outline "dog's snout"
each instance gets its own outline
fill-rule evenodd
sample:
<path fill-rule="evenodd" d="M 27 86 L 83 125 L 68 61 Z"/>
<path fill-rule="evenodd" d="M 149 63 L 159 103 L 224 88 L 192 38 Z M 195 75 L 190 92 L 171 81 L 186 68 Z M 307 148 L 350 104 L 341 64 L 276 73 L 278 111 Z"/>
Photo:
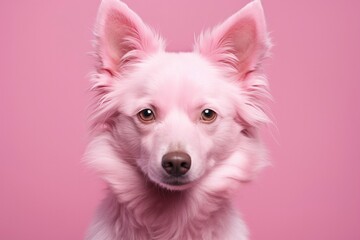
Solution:
<path fill-rule="evenodd" d="M 165 154 L 162 159 L 162 166 L 168 174 L 172 176 L 177 177 L 181 176 L 187 173 L 191 166 L 191 158 L 187 153 L 183 152 L 171 152 L 166 154 Z"/>

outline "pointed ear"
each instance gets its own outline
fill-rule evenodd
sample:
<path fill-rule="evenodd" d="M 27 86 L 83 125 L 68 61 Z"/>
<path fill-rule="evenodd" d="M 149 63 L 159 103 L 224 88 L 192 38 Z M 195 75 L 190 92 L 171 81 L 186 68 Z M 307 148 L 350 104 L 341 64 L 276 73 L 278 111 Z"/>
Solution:
<path fill-rule="evenodd" d="M 212 31 L 203 33 L 199 38 L 195 46 L 195 50 L 216 63 L 226 67 L 232 73 L 234 73 L 241 78 L 245 77 L 247 73 L 251 72 L 257 69 L 263 58 L 267 56 L 271 44 L 267 34 L 264 14 L 260 0 L 255 0 L 247 5 L 224 22 L 213 29 Z"/>
<path fill-rule="evenodd" d="M 118 74 L 124 66 L 134 61 L 139 61 L 147 55 L 155 52 L 163 48 L 163 41 L 147 26 L 143 22 L 126 4 L 121 2 L 118 0 L 103 0 L 99 8 L 95 27 L 96 45 L 96 49 L 100 64 L 97 71 L 101 72 L 105 71 L 111 74 L 112 76 Z"/>

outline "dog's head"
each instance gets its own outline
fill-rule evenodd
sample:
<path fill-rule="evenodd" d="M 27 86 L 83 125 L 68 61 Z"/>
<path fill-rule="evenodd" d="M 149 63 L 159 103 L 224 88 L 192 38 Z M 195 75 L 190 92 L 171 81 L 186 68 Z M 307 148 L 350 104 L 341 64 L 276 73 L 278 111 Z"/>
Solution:
<path fill-rule="evenodd" d="M 111 134 L 111 146 L 121 160 L 140 169 L 152 181 L 163 187 L 173 190 L 180 190 L 191 186 L 195 183 L 209 181 L 214 185 L 222 186 L 229 179 L 239 181 L 249 180 L 253 173 L 265 164 L 264 151 L 257 135 L 258 126 L 269 121 L 263 109 L 263 100 L 268 98 L 267 83 L 261 72 L 261 62 L 267 54 L 270 44 L 266 30 L 263 12 L 260 1 L 252 2 L 211 31 L 206 32 L 200 35 L 191 53 L 165 53 L 163 40 L 143 23 L 141 19 L 122 2 L 114 0 L 104 0 L 101 4 L 95 29 L 96 39 L 96 51 L 99 62 L 93 79 L 94 87 L 99 97 L 99 104 L 94 115 L 94 122 L 98 129 Z"/>

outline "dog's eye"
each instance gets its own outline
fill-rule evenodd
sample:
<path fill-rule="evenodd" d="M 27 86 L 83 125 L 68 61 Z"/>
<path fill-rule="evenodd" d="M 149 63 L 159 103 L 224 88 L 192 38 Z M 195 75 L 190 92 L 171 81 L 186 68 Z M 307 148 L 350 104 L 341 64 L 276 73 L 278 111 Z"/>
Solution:
<path fill-rule="evenodd" d="M 153 110 L 149 109 L 144 109 L 140 111 L 137 115 L 140 121 L 144 123 L 150 123 L 155 120 L 155 116 Z"/>
<path fill-rule="evenodd" d="M 205 123 L 210 123 L 214 122 L 217 116 L 217 113 L 214 111 L 210 109 L 206 109 L 202 111 L 201 116 L 201 121 Z"/>

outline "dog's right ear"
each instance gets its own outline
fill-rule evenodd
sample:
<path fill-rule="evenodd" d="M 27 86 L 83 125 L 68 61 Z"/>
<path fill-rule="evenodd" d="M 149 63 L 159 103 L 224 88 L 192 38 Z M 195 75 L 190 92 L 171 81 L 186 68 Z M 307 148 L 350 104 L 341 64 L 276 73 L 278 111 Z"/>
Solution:
<path fill-rule="evenodd" d="M 148 26 L 144 24 L 140 17 L 136 14 L 124 3 L 118 0 L 103 0 L 99 8 L 94 32 L 96 37 L 96 52 L 99 62 L 97 69 L 99 73 L 107 73 L 111 76 L 118 76 L 129 64 L 140 61 L 148 55 L 164 48 L 162 39 L 151 30 Z"/>
<path fill-rule="evenodd" d="M 257 71 L 262 61 L 268 54 L 271 45 L 266 28 L 265 18 L 261 2 L 260 0 L 254 0 L 229 18 L 226 21 L 212 29 L 212 31 L 204 32 L 199 38 L 195 45 L 195 51 L 198 52 L 218 65 L 226 67 L 229 73 L 237 75 L 238 80 L 244 80 L 248 73 Z"/>

